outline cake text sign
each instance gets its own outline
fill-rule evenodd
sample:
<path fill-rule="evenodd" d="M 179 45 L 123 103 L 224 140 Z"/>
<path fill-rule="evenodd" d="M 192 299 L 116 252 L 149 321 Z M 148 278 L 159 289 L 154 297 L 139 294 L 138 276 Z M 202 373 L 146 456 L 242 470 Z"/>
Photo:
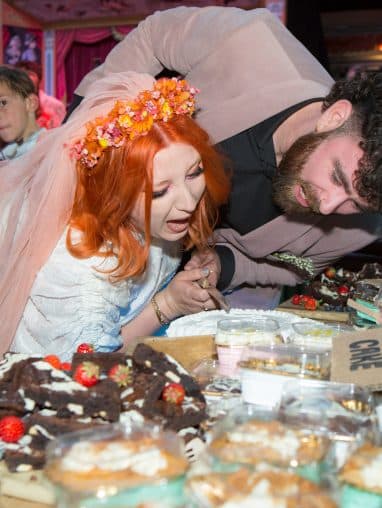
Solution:
<path fill-rule="evenodd" d="M 356 332 L 344 333 L 336 337 L 333 341 L 331 376 L 331 381 L 354 383 L 368 387 L 373 390 L 378 390 L 382 389 L 382 328 L 369 329 Z"/>

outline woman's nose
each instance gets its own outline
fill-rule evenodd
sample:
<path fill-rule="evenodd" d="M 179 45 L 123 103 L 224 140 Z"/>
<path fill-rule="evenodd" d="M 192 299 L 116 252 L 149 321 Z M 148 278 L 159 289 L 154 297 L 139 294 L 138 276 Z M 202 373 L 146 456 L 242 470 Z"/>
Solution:
<path fill-rule="evenodd" d="M 181 189 L 177 197 L 176 207 L 180 210 L 188 211 L 189 212 L 193 212 L 197 204 L 197 200 L 196 198 L 187 186 L 183 186 L 185 187 Z"/>

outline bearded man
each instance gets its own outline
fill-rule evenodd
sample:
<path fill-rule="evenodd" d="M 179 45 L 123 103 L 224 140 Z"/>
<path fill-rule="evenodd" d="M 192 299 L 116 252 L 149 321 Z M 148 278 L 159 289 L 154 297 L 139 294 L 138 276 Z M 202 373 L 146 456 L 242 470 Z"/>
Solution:
<path fill-rule="evenodd" d="M 382 74 L 334 84 L 332 78 L 299 41 L 266 9 L 243 10 L 229 7 L 181 7 L 156 13 L 142 22 L 115 47 L 102 65 L 85 77 L 76 91 L 79 96 L 85 95 L 89 83 L 105 74 L 129 69 L 156 75 L 166 68 L 187 77 L 191 84 L 199 88 L 197 120 L 226 155 L 232 172 L 232 192 L 215 234 L 215 249 L 207 253 L 196 253 L 185 268 L 203 265 L 211 268 L 210 280 L 223 290 L 246 287 L 245 300 L 238 300 L 242 306 L 271 307 L 278 301 L 271 295 L 283 285 L 296 285 L 305 277 L 314 275 L 346 254 L 359 249 L 381 236 L 380 214 L 369 213 L 381 211 L 382 151 Z"/>

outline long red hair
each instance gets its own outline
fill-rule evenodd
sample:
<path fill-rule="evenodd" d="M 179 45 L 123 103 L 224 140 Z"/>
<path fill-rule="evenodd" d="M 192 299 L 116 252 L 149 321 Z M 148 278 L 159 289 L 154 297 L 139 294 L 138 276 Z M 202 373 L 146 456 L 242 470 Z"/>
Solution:
<path fill-rule="evenodd" d="M 218 208 L 227 201 L 229 190 L 229 179 L 223 167 L 223 159 L 212 146 L 207 133 L 190 118 L 184 115 L 175 117 L 167 122 L 156 122 L 147 135 L 138 137 L 131 141 L 127 141 L 119 148 L 111 148 L 104 151 L 97 165 L 89 170 L 77 163 L 77 184 L 67 238 L 67 247 L 73 256 L 83 258 L 94 256 L 118 256 L 118 264 L 111 274 L 116 281 L 142 273 L 145 269 L 150 245 L 150 225 L 153 172 L 153 159 L 157 152 L 175 142 L 192 145 L 200 154 L 204 169 L 206 189 L 192 216 L 188 233 L 184 239 L 184 249 L 195 247 L 200 250 L 208 245 L 208 240 L 218 219 Z M 145 242 L 128 217 L 142 190 L 145 190 Z M 71 227 L 82 231 L 82 238 L 78 244 L 71 241 Z"/>

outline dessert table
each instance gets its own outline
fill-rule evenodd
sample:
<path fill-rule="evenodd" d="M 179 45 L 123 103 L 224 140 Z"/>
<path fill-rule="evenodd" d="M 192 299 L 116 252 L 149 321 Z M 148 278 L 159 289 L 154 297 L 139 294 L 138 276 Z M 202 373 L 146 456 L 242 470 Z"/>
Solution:
<path fill-rule="evenodd" d="M 12 497 L 4 496 L 0 496 L 0 508 L 47 508 L 48 505 L 40 503 L 37 503 L 26 501 Z"/>

